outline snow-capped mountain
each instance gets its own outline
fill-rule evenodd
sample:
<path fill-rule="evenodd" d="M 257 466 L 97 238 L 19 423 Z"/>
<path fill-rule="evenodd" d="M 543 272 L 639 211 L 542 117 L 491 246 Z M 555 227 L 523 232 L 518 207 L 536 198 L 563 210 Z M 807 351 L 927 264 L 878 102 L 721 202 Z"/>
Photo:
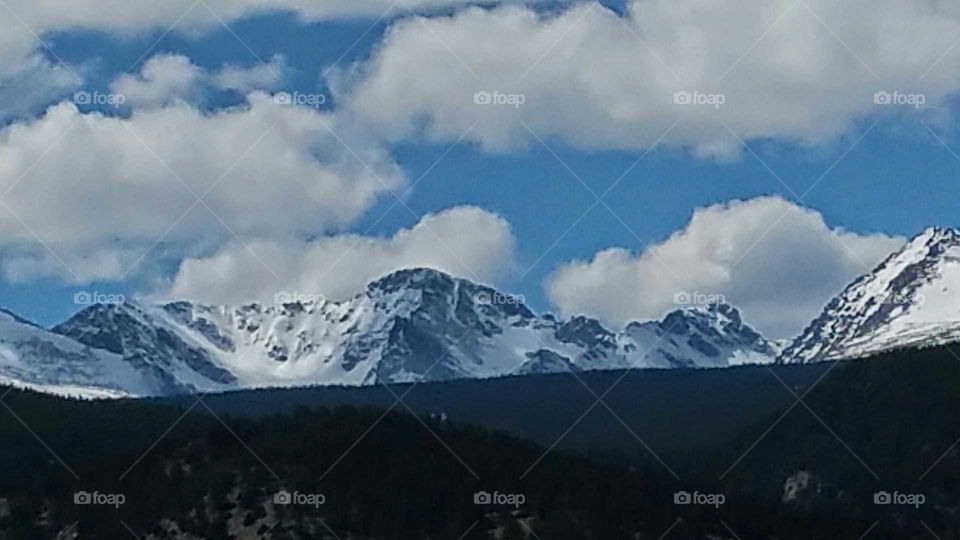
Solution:
<path fill-rule="evenodd" d="M 784 350 L 778 361 L 799 363 L 859 357 L 891 349 L 924 346 L 960 341 L 960 231 L 932 228 L 926 230 L 884 261 L 874 270 L 856 280 L 829 303 L 823 311 L 791 345 Z"/>
<path fill-rule="evenodd" d="M 619 330 L 608 329 L 600 321 L 579 315 L 562 321 L 551 314 L 537 315 L 519 299 L 486 286 L 427 269 L 400 270 L 369 284 L 364 291 L 347 300 L 296 302 L 273 305 L 209 306 L 183 301 L 157 305 L 131 302 L 90 306 L 49 331 L 6 311 L 0 311 L 0 382 L 52 392 L 95 396 L 160 395 L 271 386 L 352 385 L 635 368 L 720 367 L 748 363 L 819 361 L 863 356 L 889 349 L 960 341 L 960 231 L 929 228 L 833 299 L 804 332 L 787 346 L 769 341 L 743 322 L 737 309 L 726 304 L 679 308 L 658 321 L 634 322 Z"/>
<path fill-rule="evenodd" d="M 166 389 L 156 384 L 154 377 L 136 368 L 120 356 L 101 349 L 96 349 L 40 327 L 5 310 L 0 310 L 0 384 L 9 385 L 46 392 L 85 397 L 114 397 L 126 395 L 153 395 L 163 393 Z"/>
<path fill-rule="evenodd" d="M 599 321 L 580 316 L 561 321 L 549 314 L 537 315 L 516 298 L 491 288 L 433 270 L 411 269 L 396 272 L 371 283 L 362 293 L 342 302 L 313 301 L 273 305 L 251 304 L 237 307 L 197 305 L 186 301 L 152 306 L 133 302 L 88 307 L 49 331 L 12 318 L 0 328 L 0 342 L 6 346 L 0 369 L 2 381 L 50 389 L 84 388 L 90 394 L 162 395 L 183 392 L 201 392 L 253 387 L 318 385 L 366 385 L 389 382 L 430 381 L 572 371 L 636 368 L 721 367 L 740 363 L 773 361 L 779 350 L 742 321 L 737 309 L 724 304 L 678 309 L 660 321 L 636 322 L 619 331 L 608 330 Z M 45 344 L 57 342 L 56 354 L 44 357 Z"/>

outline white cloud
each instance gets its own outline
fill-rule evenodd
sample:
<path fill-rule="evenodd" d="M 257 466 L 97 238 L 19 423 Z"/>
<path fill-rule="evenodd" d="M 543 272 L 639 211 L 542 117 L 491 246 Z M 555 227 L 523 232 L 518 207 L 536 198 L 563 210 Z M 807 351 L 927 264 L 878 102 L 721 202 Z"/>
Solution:
<path fill-rule="evenodd" d="M 344 228 L 365 212 L 381 193 L 403 186 L 404 176 L 385 150 L 332 115 L 301 107 L 277 105 L 270 96 L 254 92 L 243 106 L 206 113 L 183 102 L 157 109 L 135 110 L 129 118 L 80 113 L 71 102 L 52 106 L 41 118 L 8 126 L 0 132 L 0 190 L 9 209 L 0 208 L 0 248 L 5 255 L 0 266 L 12 279 L 50 274 L 72 281 L 119 278 L 144 251 L 163 237 L 162 252 L 191 253 L 239 237 L 282 238 L 308 237 Z M 196 203 L 196 196 L 205 196 L 204 203 Z"/>
<path fill-rule="evenodd" d="M 903 244 L 904 239 L 879 234 L 861 235 L 829 227 L 818 212 L 797 206 L 778 197 L 762 197 L 744 201 L 738 201 L 697 209 L 688 224 L 664 241 L 637 255 L 622 249 L 611 249 L 599 252 L 589 261 L 574 261 L 557 269 L 547 280 L 546 289 L 551 302 L 564 314 L 587 313 L 617 324 L 636 319 L 656 318 L 677 307 L 677 294 L 702 297 L 717 295 L 741 309 L 746 320 L 771 337 L 792 336 L 817 315 L 827 301 L 858 275 L 868 272 L 886 256 Z"/>
<path fill-rule="evenodd" d="M 50 103 L 70 94 L 79 83 L 78 78 L 65 68 L 51 63 L 39 55 L 32 55 L 24 60 L 17 71 L 6 78 L 0 78 L 0 126 L 13 119 L 31 117 Z"/>
<path fill-rule="evenodd" d="M 226 65 L 211 73 L 196 65 L 186 55 L 160 54 L 149 58 L 143 65 L 139 74 L 123 74 L 110 85 L 111 92 L 123 97 L 127 105 L 138 108 L 161 107 L 181 101 L 192 103 L 201 102 L 209 89 L 236 91 L 245 95 L 255 91 L 271 91 L 277 89 L 287 69 L 284 59 L 279 55 L 274 56 L 269 63 L 256 63 L 251 66 Z"/>
<path fill-rule="evenodd" d="M 169 0 L 133 7 L 124 0 L 78 0 L 71 2 L 60 0 L 6 0 L 6 4 L 16 16 L 5 14 L 1 20 L 14 27 L 18 18 L 39 34 L 46 30 L 55 29 L 66 30 L 80 28 L 114 31 L 129 31 L 176 26 L 180 29 L 220 25 L 221 20 L 227 23 L 246 17 L 267 13 L 288 12 L 310 21 L 403 14 L 412 12 L 460 6 L 476 2 L 476 0 L 406 0 L 399 2 L 392 0 L 319 0 L 307 2 L 300 0 L 208 0 L 198 3 L 193 0 Z"/>
<path fill-rule="evenodd" d="M 214 86 L 221 90 L 232 90 L 245 94 L 255 90 L 262 90 L 269 91 L 278 89 L 287 69 L 284 58 L 280 55 L 276 55 L 267 63 L 257 63 L 250 67 L 231 65 L 225 66 L 212 76 L 211 81 Z"/>
<path fill-rule="evenodd" d="M 513 264 L 514 240 L 509 225 L 503 218 L 475 207 L 457 207 L 435 214 L 427 214 L 415 225 L 386 238 L 367 237 L 355 235 L 337 235 L 306 242 L 259 241 L 243 246 L 235 243 L 209 257 L 184 260 L 167 295 L 174 298 L 187 298 L 215 304 L 236 304 L 251 301 L 273 302 L 278 294 L 325 297 L 331 299 L 344 299 L 362 290 L 368 282 L 400 268 L 429 267 L 474 280 L 492 282 Z"/>
<path fill-rule="evenodd" d="M 12 26 L 4 19 L 5 15 L 0 12 L 0 125 L 14 118 L 31 116 L 48 104 L 67 95 L 82 82 L 78 73 L 48 60 L 34 48 L 34 36 L 26 29 L 21 26 Z"/>
<path fill-rule="evenodd" d="M 638 0 L 629 2 L 629 14 L 624 17 L 596 3 L 579 4 L 559 14 L 543 14 L 524 7 L 508 6 L 490 10 L 471 8 L 446 17 L 403 19 L 394 25 L 370 60 L 337 77 L 338 99 L 395 140 L 421 135 L 432 140 L 456 140 L 477 122 L 466 138 L 498 152 L 534 142 L 526 126 L 544 139 L 556 137 L 586 149 L 647 149 L 662 136 L 664 144 L 688 147 L 699 154 L 728 156 L 740 151 L 740 142 L 726 126 L 744 140 L 779 138 L 806 145 L 828 142 L 850 131 L 858 120 L 880 113 L 920 114 L 908 107 L 874 105 L 874 91 L 923 92 L 928 107 L 938 107 L 960 87 L 960 53 L 946 54 L 960 31 L 960 8 L 926 0 L 806 0 L 706 2 L 701 0 Z M 478 90 L 523 95 L 526 103 L 518 107 L 473 104 Z M 722 94 L 726 100 L 720 107 L 674 104 L 675 91 Z"/>
<path fill-rule="evenodd" d="M 195 65 L 186 56 L 162 54 L 152 57 L 143 64 L 140 75 L 124 74 L 111 84 L 111 91 L 124 96 L 127 103 L 137 107 L 154 107 L 168 105 L 177 101 L 195 102 L 206 74 L 203 69 Z"/>
<path fill-rule="evenodd" d="M 79 70 L 78 66 L 64 67 L 45 57 L 40 37 L 54 31 L 93 30 L 127 34 L 154 29 L 193 33 L 218 28 L 244 18 L 264 14 L 283 12 L 291 13 L 306 21 L 314 21 L 361 17 L 396 16 L 469 4 L 474 0 L 406 0 L 398 3 L 391 0 L 322 0 L 307 2 L 300 0 L 172 0 L 137 4 L 134 8 L 125 0 L 6 0 L 0 10 L 0 92 L 0 123 L 15 117 L 33 114 L 62 97 L 82 83 L 74 72 Z M 247 91 L 253 85 L 263 89 L 271 89 L 258 83 L 265 78 L 260 67 L 249 73 L 224 71 L 220 80 L 225 85 L 246 85 L 236 90 Z"/>

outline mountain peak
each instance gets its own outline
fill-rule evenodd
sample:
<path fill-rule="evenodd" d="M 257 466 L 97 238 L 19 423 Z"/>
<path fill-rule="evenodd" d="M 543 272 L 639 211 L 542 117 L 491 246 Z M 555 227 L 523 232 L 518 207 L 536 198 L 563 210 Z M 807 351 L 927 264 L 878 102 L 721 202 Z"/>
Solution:
<path fill-rule="evenodd" d="M 724 302 L 716 302 L 704 305 L 684 307 L 670 312 L 657 325 L 663 333 L 672 335 L 674 339 L 682 339 L 692 348 L 708 356 L 715 356 L 719 355 L 718 344 L 730 350 L 741 349 L 747 350 L 762 356 L 775 357 L 779 351 L 777 346 L 769 341 L 743 321 L 738 309 Z"/>
<path fill-rule="evenodd" d="M 960 230 L 952 228 L 934 226 L 927 228 L 911 240 L 910 243 L 921 242 L 926 243 L 948 241 L 960 241 Z"/>
<path fill-rule="evenodd" d="M 394 271 L 379 278 L 368 284 L 367 289 L 391 292 L 403 288 L 411 288 L 421 290 L 426 288 L 433 289 L 445 289 L 452 288 L 455 281 L 459 279 L 439 270 L 423 267 L 413 267 Z"/>
<path fill-rule="evenodd" d="M 807 362 L 863 356 L 892 348 L 929 345 L 960 339 L 960 230 L 931 227 L 916 236 L 872 270 L 855 281 L 829 303 L 821 314 L 784 352 L 779 361 L 785 362 Z"/>
<path fill-rule="evenodd" d="M 953 247 L 960 246 L 960 231 L 951 228 L 929 227 L 907 242 L 901 249 L 890 256 L 881 266 L 891 267 L 891 263 L 904 265 L 921 262 L 925 260 L 933 262 Z"/>
<path fill-rule="evenodd" d="M 684 310 L 689 313 L 706 314 L 727 318 L 735 321 L 740 322 L 741 318 L 739 310 L 735 307 L 725 302 L 714 302 L 700 306 L 693 306 Z"/>

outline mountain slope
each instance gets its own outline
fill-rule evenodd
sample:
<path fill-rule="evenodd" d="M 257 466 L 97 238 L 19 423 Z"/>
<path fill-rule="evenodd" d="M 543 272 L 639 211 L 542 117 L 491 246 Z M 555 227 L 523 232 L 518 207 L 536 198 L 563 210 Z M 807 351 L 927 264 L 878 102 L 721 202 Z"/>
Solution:
<path fill-rule="evenodd" d="M 779 360 L 783 362 L 804 362 L 859 357 L 891 349 L 948 343 L 960 339 L 960 231 L 931 228 L 916 237 L 900 250 L 889 257 L 874 270 L 855 281 L 829 303 L 819 317 L 784 351 Z"/>
<path fill-rule="evenodd" d="M 831 368 L 831 363 L 785 365 L 739 366 L 728 369 L 597 371 L 568 374 L 538 374 L 486 379 L 463 379 L 433 383 L 344 387 L 277 388 L 233 391 L 206 396 L 203 402 L 218 415 L 255 417 L 293 413 L 299 408 L 347 406 L 388 409 L 400 395 L 405 406 L 420 415 L 444 418 L 459 424 L 475 424 L 532 440 L 545 446 L 590 455 L 643 461 L 651 457 L 648 446 L 674 466 L 674 455 L 692 456 L 722 441 L 731 440 L 744 429 L 778 414 L 796 401 L 780 381 L 799 392 L 815 383 Z M 187 408 L 195 402 L 194 396 L 161 397 L 155 401 Z M 593 407 L 600 395 L 605 405 Z M 644 445 L 635 437 L 641 435 Z"/>
<path fill-rule="evenodd" d="M 120 356 L 104 350 L 96 349 L 40 327 L 5 310 L 0 310 L 0 383 L 52 393 L 89 397 L 111 397 L 133 394 L 145 395 L 162 393 L 167 389 L 147 373 L 132 366 Z"/>
<path fill-rule="evenodd" d="M 899 349 L 837 364 L 821 364 L 833 368 L 821 382 L 797 394 L 803 396 L 803 404 L 768 418 L 744 433 L 737 442 L 715 454 L 715 462 L 703 468 L 707 476 L 729 472 L 723 481 L 745 496 L 779 499 L 783 504 L 767 517 L 776 523 L 789 523 L 797 515 L 813 515 L 829 534 L 809 538 L 956 538 L 960 525 L 960 452 L 957 448 L 960 430 L 955 419 L 960 415 L 960 347 L 955 344 L 917 349 Z M 875 493 L 923 494 L 925 502 L 919 506 L 875 504 Z M 738 524 L 727 522 L 739 532 Z M 870 524 L 877 526 L 867 534 Z"/>
<path fill-rule="evenodd" d="M 6 399 L 49 447 L 45 448 L 12 415 L 0 414 L 0 459 L 18 465 L 0 478 L 0 537 L 5 540 L 150 538 L 211 540 L 240 539 L 288 540 L 295 539 L 411 540 L 416 539 L 517 540 L 523 536 L 496 534 L 509 522 L 515 530 L 521 518 L 540 537 L 557 539 L 588 538 L 620 539 L 658 534 L 670 526 L 669 518 L 649 507 L 670 504 L 646 498 L 652 482 L 616 469 L 553 453 L 540 460 L 543 449 L 532 444 L 475 428 L 428 420 L 431 437 L 418 420 L 396 411 L 390 414 L 344 408 L 250 421 L 226 418 L 223 424 L 206 414 L 128 402 L 83 403 L 12 391 Z M 523 493 L 522 516 L 506 505 L 475 505 L 475 492 Z M 77 493 L 122 494 L 123 502 L 114 506 L 75 503 Z M 278 503 L 275 494 L 281 492 L 322 495 L 318 504 Z M 558 504 L 558 498 L 572 500 L 586 490 L 598 494 L 579 504 Z M 522 487 L 517 480 L 532 462 L 539 461 Z M 78 478 L 74 478 L 49 452 L 55 452 Z M 704 522 L 703 527 L 713 531 L 720 526 Z"/>
<path fill-rule="evenodd" d="M 960 525 L 960 452 L 956 451 L 960 410 L 960 364 L 945 346 L 918 351 L 900 350 L 861 361 L 792 366 L 758 367 L 725 370 L 628 373 L 621 389 L 604 398 L 625 424 L 598 408 L 575 428 L 593 431 L 582 440 L 597 450 L 608 451 L 610 435 L 621 434 L 645 458 L 601 464 L 467 424 L 463 414 L 411 416 L 383 410 L 395 402 L 384 387 L 310 390 L 315 394 L 383 394 L 382 407 L 367 401 L 363 410 L 286 399 L 307 390 L 272 390 L 211 397 L 215 418 L 204 409 L 186 410 L 195 399 L 169 400 L 177 406 L 142 400 L 80 402 L 12 390 L 3 403 L 18 415 L 0 414 L 0 461 L 10 465 L 0 477 L 0 538 L 14 540 L 44 538 L 256 538 L 286 540 L 298 538 L 519 540 L 537 537 L 551 540 L 722 539 L 806 540 L 956 538 Z M 553 408 L 583 414 L 585 402 L 570 404 L 556 383 L 579 386 L 571 377 L 551 376 L 490 381 L 466 381 L 420 385 L 410 397 L 413 410 L 424 412 L 417 402 L 436 394 L 462 410 L 482 409 L 490 392 L 461 393 L 460 387 L 515 386 L 507 395 L 517 399 L 550 402 L 540 408 L 549 420 Z M 675 398 L 664 408 L 630 398 L 644 391 L 635 379 L 659 379 L 649 386 Z M 690 459 L 660 449 L 663 437 L 643 428 L 659 423 L 673 431 Z M 475 504 L 479 491 L 526 495 L 521 506 Z M 120 506 L 74 504 L 76 492 L 125 495 Z M 677 492 L 725 495 L 718 506 L 673 504 Z M 325 495 L 323 505 L 275 503 L 279 491 Z M 877 493 L 923 494 L 924 504 L 875 504 Z M 601 387 L 617 382 L 615 372 L 587 374 Z M 248 411 L 252 400 L 269 409 L 254 417 L 221 412 Z M 676 479 L 644 446 L 648 443 L 680 478 Z M 702 436 L 700 425 L 713 423 L 724 429 Z M 762 411 L 756 407 L 757 389 L 768 395 Z M 805 398 L 802 407 L 777 378 Z M 715 406 L 717 397 L 725 401 L 731 414 Z M 569 429 L 569 417 L 556 422 L 559 430 Z M 537 416 L 524 421 L 538 428 Z"/>
<path fill-rule="evenodd" d="M 206 306 L 183 302 L 152 306 L 134 303 L 92 306 L 52 330 L 71 339 L 122 357 L 134 368 L 161 380 L 165 393 L 226 390 L 236 388 L 310 385 L 368 385 L 388 382 L 435 381 L 463 378 L 485 378 L 514 374 L 637 368 L 720 367 L 747 362 L 769 362 L 778 354 L 775 347 L 742 321 L 736 309 L 724 304 L 678 310 L 659 321 L 632 323 L 619 333 L 607 329 L 597 320 L 579 316 L 561 322 L 551 315 L 538 316 L 516 298 L 490 288 L 430 269 L 399 270 L 368 285 L 365 291 L 343 302 L 310 301 L 276 305 Z"/>

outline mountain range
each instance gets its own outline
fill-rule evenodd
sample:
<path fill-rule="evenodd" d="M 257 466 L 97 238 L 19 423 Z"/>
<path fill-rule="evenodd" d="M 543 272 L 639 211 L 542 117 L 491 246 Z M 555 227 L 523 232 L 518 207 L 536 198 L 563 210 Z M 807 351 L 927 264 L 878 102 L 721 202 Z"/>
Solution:
<path fill-rule="evenodd" d="M 517 297 L 434 270 L 418 268 L 400 270 L 372 282 L 362 292 L 344 301 L 311 300 L 270 305 L 213 306 L 184 301 L 161 304 L 130 302 L 92 305 L 47 330 L 10 312 L 0 310 L 0 383 L 60 394 L 100 397 L 153 396 L 250 388 L 326 385 L 351 386 L 564 372 L 643 368 L 714 368 L 749 363 L 803 363 L 863 356 L 890 349 L 930 345 L 960 340 L 960 231 L 929 228 L 835 297 L 801 335 L 784 348 L 747 325 L 736 308 L 725 303 L 678 308 L 659 320 L 630 323 L 619 329 L 610 329 L 598 320 L 581 315 L 562 320 L 551 314 L 536 314 Z"/>

